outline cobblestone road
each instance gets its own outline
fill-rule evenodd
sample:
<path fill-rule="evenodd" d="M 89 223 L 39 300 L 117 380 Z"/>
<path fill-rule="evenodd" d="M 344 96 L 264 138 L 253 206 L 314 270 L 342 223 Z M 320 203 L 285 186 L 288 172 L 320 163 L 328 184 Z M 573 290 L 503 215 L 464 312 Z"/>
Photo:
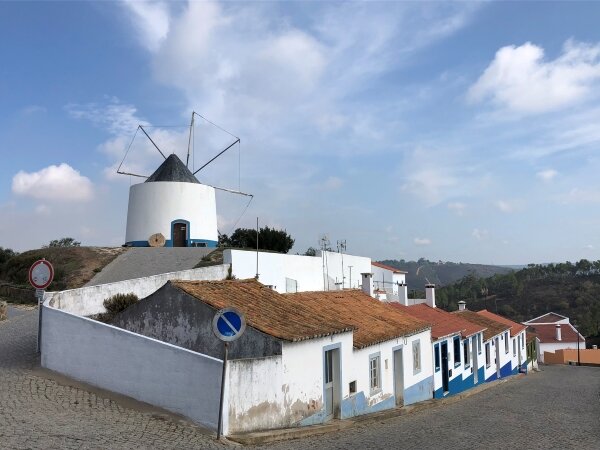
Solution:
<path fill-rule="evenodd" d="M 549 366 L 543 372 L 499 385 L 455 403 L 436 407 L 412 414 L 358 425 L 340 432 L 263 446 L 271 450 L 316 448 L 331 449 L 501 449 L 516 448 L 541 449 L 600 449 L 600 368 Z M 182 449 L 227 448 L 192 424 L 128 406 L 124 403 L 84 388 L 71 386 L 48 378 L 39 372 L 39 359 L 35 352 L 37 311 L 13 311 L 8 321 L 0 323 L 0 449 Z"/>

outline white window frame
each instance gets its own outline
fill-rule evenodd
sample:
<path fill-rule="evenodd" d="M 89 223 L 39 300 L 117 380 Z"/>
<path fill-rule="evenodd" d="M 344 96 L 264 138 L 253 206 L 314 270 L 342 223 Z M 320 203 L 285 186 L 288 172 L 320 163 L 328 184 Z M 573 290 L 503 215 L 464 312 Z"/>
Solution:
<path fill-rule="evenodd" d="M 486 362 L 486 368 L 489 368 L 491 365 L 491 347 L 490 342 L 489 342 L 485 344 L 485 350 L 486 354 L 485 355 L 486 359 L 485 364 Z"/>
<path fill-rule="evenodd" d="M 420 339 L 418 339 L 412 342 L 413 362 L 413 375 L 415 375 L 421 372 L 422 368 L 421 359 L 421 344 Z"/>
<path fill-rule="evenodd" d="M 480 332 L 477 336 L 477 338 L 478 354 L 481 355 L 482 353 L 482 336 Z"/>
<path fill-rule="evenodd" d="M 382 390 L 381 383 L 381 358 L 380 353 L 377 353 L 369 355 L 369 379 L 370 391 L 371 395 L 381 391 Z"/>
<path fill-rule="evenodd" d="M 471 352 L 470 351 L 470 346 L 469 339 L 465 339 L 463 342 L 463 352 L 464 364 L 464 368 L 468 368 L 471 364 L 470 357 Z"/>
<path fill-rule="evenodd" d="M 510 350 L 509 345 L 509 339 L 508 332 L 505 332 L 504 334 L 505 350 L 505 354 L 508 354 Z"/>

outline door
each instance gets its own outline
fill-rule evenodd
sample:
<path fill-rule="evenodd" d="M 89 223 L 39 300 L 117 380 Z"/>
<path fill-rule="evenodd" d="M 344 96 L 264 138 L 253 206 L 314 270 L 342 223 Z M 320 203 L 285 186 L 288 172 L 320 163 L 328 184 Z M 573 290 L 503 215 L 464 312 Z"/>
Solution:
<path fill-rule="evenodd" d="M 519 365 L 518 370 L 519 372 L 521 370 L 521 366 L 523 362 L 522 357 L 522 350 L 523 342 L 520 334 L 518 337 L 518 361 Z"/>
<path fill-rule="evenodd" d="M 403 349 L 401 348 L 393 351 L 394 375 L 394 389 L 396 404 L 398 406 L 404 406 L 403 396 L 404 392 L 404 386 L 403 363 Z"/>
<path fill-rule="evenodd" d="M 175 223 L 173 226 L 173 247 L 187 247 L 187 224 L 183 223 Z"/>
<path fill-rule="evenodd" d="M 449 388 L 449 378 L 448 355 L 448 347 L 447 340 L 441 344 L 441 354 L 442 376 L 442 386 L 444 392 L 448 392 Z"/>
<path fill-rule="evenodd" d="M 340 417 L 340 374 L 339 349 L 333 349 L 324 352 L 324 382 L 325 400 L 326 420 Z"/>
<path fill-rule="evenodd" d="M 499 338 L 497 337 L 495 338 L 496 362 L 496 366 L 497 378 L 501 378 L 501 374 L 500 369 L 501 369 L 500 362 L 500 351 Z"/>
<path fill-rule="evenodd" d="M 471 348 L 473 365 L 472 368 L 474 376 L 474 384 L 478 384 L 478 356 L 477 341 L 477 337 L 473 336 L 471 340 Z"/>

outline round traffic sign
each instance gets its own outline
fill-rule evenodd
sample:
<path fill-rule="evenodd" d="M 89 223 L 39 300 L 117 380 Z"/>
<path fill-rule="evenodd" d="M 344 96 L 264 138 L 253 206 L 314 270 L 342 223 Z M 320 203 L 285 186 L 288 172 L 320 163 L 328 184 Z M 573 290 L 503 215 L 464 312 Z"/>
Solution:
<path fill-rule="evenodd" d="M 219 310 L 215 315 L 212 322 L 214 334 L 222 341 L 229 342 L 236 340 L 242 335 L 245 330 L 246 324 L 244 315 L 235 308 L 231 307 Z"/>
<path fill-rule="evenodd" d="M 54 275 L 54 270 L 52 265 L 48 260 L 43 259 L 37 261 L 33 263 L 29 270 L 29 281 L 32 286 L 37 289 L 44 289 L 50 285 L 53 279 Z"/>

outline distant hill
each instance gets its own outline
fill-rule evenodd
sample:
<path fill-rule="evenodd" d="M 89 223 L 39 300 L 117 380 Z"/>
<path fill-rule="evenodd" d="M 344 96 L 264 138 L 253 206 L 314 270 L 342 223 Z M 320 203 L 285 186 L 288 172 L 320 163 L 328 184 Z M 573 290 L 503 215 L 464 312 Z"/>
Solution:
<path fill-rule="evenodd" d="M 393 260 L 386 260 L 380 261 L 381 263 L 407 272 L 406 279 L 409 290 L 424 290 L 425 283 L 433 283 L 440 287 L 454 283 L 471 274 L 479 278 L 486 278 L 498 274 L 506 274 L 512 272 L 512 268 L 505 266 L 498 266 L 477 264 L 444 262 L 433 262 L 422 258 L 417 261 Z"/>

